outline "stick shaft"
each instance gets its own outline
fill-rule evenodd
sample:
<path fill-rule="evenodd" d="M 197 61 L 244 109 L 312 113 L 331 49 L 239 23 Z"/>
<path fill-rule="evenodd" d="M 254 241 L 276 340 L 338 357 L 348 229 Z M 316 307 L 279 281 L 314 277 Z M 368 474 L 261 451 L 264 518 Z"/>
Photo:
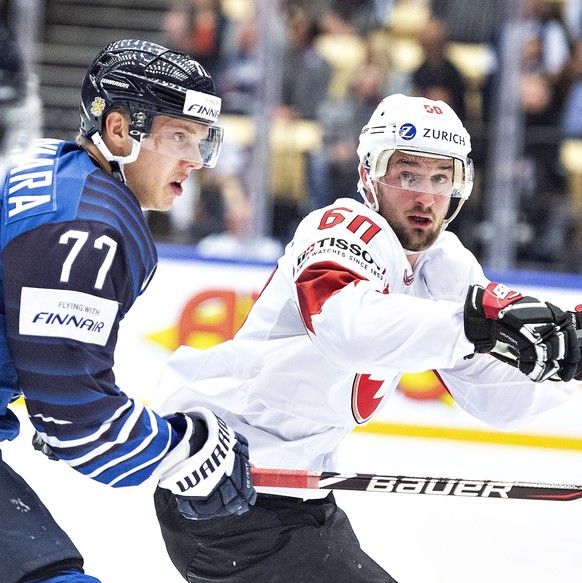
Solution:
<path fill-rule="evenodd" d="M 361 491 L 390 493 L 489 498 L 567 501 L 574 500 L 582 497 L 582 486 L 566 484 L 480 480 L 365 474 L 345 474 L 330 472 L 318 472 L 301 470 L 264 469 L 252 468 L 253 484 L 258 487 L 265 487 Z"/>

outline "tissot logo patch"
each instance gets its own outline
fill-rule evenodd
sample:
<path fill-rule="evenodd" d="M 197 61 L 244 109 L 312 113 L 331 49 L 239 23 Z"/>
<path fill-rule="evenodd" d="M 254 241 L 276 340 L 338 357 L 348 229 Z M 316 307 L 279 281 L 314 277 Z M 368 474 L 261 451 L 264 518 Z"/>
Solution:
<path fill-rule="evenodd" d="M 60 290 L 24 287 L 21 293 L 21 305 L 19 325 L 20 334 L 33 336 L 66 338 L 92 344 L 104 346 L 107 342 L 118 312 L 118 303 L 112 300 L 103 299 L 89 294 L 67 290 Z"/>

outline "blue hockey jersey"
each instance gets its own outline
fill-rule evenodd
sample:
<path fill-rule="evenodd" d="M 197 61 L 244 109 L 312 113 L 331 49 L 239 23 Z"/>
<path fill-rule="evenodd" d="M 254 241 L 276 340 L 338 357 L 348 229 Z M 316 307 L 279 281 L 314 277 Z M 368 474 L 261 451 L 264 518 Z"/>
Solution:
<path fill-rule="evenodd" d="M 171 446 L 173 431 L 168 422 L 124 394 L 116 384 L 112 370 L 119 323 L 149 282 L 157 263 L 156 249 L 138 201 L 125 185 L 95 165 L 86 152 L 72 142 L 44 139 L 36 142 L 24 157 L 16 159 L 4 179 L 1 207 L 0 247 L 0 440 L 12 439 L 18 434 L 18 420 L 7 405 L 21 394 L 25 397 L 29 416 L 36 430 L 57 456 L 82 473 L 101 482 L 115 486 L 135 485 L 146 480 Z"/>

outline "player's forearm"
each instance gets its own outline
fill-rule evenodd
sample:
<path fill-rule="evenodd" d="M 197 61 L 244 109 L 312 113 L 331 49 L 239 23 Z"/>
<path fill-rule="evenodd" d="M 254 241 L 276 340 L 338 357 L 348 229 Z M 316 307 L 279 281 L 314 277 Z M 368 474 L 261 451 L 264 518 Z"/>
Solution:
<path fill-rule="evenodd" d="M 439 376 L 460 407 L 475 417 L 499 429 L 512 430 L 535 418 L 541 413 L 564 403 L 570 398 L 575 387 L 573 383 L 568 383 L 557 381 L 547 381 L 535 384 L 516 368 L 509 366 L 486 354 L 476 354 L 472 359 L 459 361 L 453 369 L 439 370 Z"/>
<path fill-rule="evenodd" d="M 116 487 L 137 485 L 147 480 L 170 448 L 174 434 L 168 422 L 144 406 L 122 395 L 112 396 L 105 395 L 89 404 L 67 407 L 64 413 L 62 406 L 58 411 L 48 406 L 42 407 L 44 413 L 37 413 L 34 404 L 30 411 L 31 418 L 41 438 L 48 446 L 53 454 L 81 473 L 104 484 Z M 118 407 L 113 413 L 109 413 L 111 406 Z M 69 415 L 75 422 L 68 421 Z"/>
<path fill-rule="evenodd" d="M 315 341 L 328 358 L 338 366 L 368 372 L 380 372 L 385 368 L 410 372 L 420 372 L 431 369 L 452 367 L 460 359 L 473 352 L 473 345 L 465 338 L 463 324 L 463 305 L 456 302 L 426 300 L 398 294 L 381 294 L 363 283 L 343 290 L 326 301 L 321 312 L 313 317 Z"/>

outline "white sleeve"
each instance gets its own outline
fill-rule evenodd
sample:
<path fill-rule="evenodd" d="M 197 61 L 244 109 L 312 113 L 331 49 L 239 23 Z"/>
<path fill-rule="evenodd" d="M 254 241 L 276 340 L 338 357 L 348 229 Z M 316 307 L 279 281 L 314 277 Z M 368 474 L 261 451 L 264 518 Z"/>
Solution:
<path fill-rule="evenodd" d="M 325 358 L 340 368 L 379 374 L 384 371 L 421 372 L 433 368 L 453 366 L 458 359 L 473 352 L 474 346 L 464 336 L 463 311 L 465 301 L 416 297 L 402 281 L 404 273 L 412 271 L 402 247 L 391 229 L 382 217 L 353 201 L 341 200 L 334 206 L 312 213 L 298 228 L 293 244 L 294 277 L 299 308 L 311 339 Z"/>
<path fill-rule="evenodd" d="M 453 369 L 437 371 L 444 384 L 459 406 L 475 417 L 498 429 L 511 430 L 537 417 L 540 413 L 565 403 L 573 394 L 573 383 L 546 381 L 542 383 L 534 383 L 516 368 L 501 362 L 486 354 L 476 354 L 473 358 L 459 361 Z"/>
<path fill-rule="evenodd" d="M 452 367 L 460 359 L 474 351 L 474 346 L 465 337 L 463 319 L 463 304 L 457 302 L 428 300 L 399 294 L 383 294 L 376 291 L 367 281 L 347 286 L 326 301 L 320 313 L 312 317 L 314 333 L 312 339 L 324 356 L 340 368 L 365 371 L 378 374 L 385 368 L 413 373 L 438 368 Z"/>

